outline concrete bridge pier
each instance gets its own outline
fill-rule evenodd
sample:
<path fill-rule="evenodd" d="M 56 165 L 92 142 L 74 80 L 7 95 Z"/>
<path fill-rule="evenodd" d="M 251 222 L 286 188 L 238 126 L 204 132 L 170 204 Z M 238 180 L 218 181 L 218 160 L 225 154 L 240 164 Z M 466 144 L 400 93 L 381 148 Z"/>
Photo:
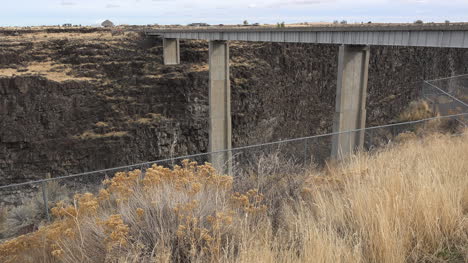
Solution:
<path fill-rule="evenodd" d="M 164 65 L 173 65 L 180 64 L 180 46 L 179 39 L 177 38 L 163 38 L 163 53 Z"/>
<path fill-rule="evenodd" d="M 229 71 L 229 45 L 227 41 L 214 40 L 209 42 L 209 145 L 208 152 L 214 152 L 224 150 L 230 150 L 232 145 L 231 140 L 232 133 L 231 120 L 231 93 Z M 230 175 L 232 172 L 232 152 L 223 152 L 210 155 L 210 161 L 219 172 Z"/>
<path fill-rule="evenodd" d="M 335 111 L 334 115 L 333 132 L 341 132 L 345 131 L 365 128 L 366 118 L 366 101 L 370 50 L 369 46 L 340 45 L 339 49 L 338 70 L 338 74 Z M 355 150 L 363 147 L 365 131 L 359 131 L 334 135 L 332 139 L 332 150 L 331 155 L 332 159 L 339 160 L 343 159 L 352 154 Z"/>

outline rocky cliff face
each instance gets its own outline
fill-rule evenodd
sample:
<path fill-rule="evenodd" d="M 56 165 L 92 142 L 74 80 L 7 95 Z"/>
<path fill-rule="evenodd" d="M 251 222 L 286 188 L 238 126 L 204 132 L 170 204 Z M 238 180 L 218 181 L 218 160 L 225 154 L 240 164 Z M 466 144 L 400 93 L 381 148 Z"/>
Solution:
<path fill-rule="evenodd" d="M 206 151 L 207 147 L 208 101 L 208 87 L 207 43 L 199 41 L 181 41 L 181 65 L 162 66 L 162 44 L 158 40 L 148 39 L 133 33 L 113 34 L 109 31 L 87 29 L 83 31 L 34 31 L 0 31 L 0 185 L 43 177 L 48 172 L 55 176 L 116 166 Z M 233 145 L 237 146 L 322 133 L 331 132 L 335 95 L 338 46 L 265 43 L 235 43 L 231 44 L 231 69 L 233 132 Z M 468 72 L 468 51 L 455 49 L 372 47 L 368 99 L 368 126 L 389 122 L 415 95 L 416 81 Z"/>

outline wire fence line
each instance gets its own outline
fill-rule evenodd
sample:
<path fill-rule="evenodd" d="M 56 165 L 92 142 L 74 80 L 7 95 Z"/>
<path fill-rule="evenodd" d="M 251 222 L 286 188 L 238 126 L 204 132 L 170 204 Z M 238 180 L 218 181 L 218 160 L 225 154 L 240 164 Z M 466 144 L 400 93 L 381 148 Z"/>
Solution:
<path fill-rule="evenodd" d="M 424 80 L 425 82 L 429 81 L 427 82 L 432 82 L 444 80 L 448 80 L 452 79 L 453 81 L 453 79 L 462 78 L 468 77 L 468 73 L 464 74 L 462 74 L 454 76 L 438 78 L 429 80 Z"/>
<path fill-rule="evenodd" d="M 361 132 L 365 131 L 365 150 L 373 150 L 385 145 L 392 141 L 397 140 L 399 135 L 406 132 L 412 132 L 418 129 L 425 131 L 430 125 L 431 121 L 440 120 L 451 120 L 455 118 L 468 116 L 468 112 L 452 115 L 435 117 L 400 123 L 384 125 L 354 130 L 292 139 L 275 142 L 235 148 L 228 150 L 190 155 L 154 161 L 84 173 L 33 181 L 0 187 L 0 201 L 15 207 L 31 203 L 39 203 L 40 217 L 47 221 L 51 220 L 50 210 L 59 200 L 71 200 L 75 194 L 90 193 L 97 194 L 102 186 L 102 181 L 114 175 L 108 173 L 126 172 L 136 169 L 140 169 L 143 177 L 149 167 L 155 164 L 170 168 L 181 164 L 182 160 L 187 159 L 200 163 L 208 161 L 215 155 L 230 152 L 231 159 L 227 161 L 235 167 L 236 178 L 242 181 L 242 176 L 256 171 L 258 160 L 263 157 L 267 157 L 271 154 L 284 154 L 285 158 L 280 160 L 293 161 L 302 171 L 309 168 L 308 164 L 316 165 L 317 161 L 325 161 L 330 157 L 332 137 L 340 134 Z M 5 197 L 10 198 L 11 202 L 7 201 Z"/>
<path fill-rule="evenodd" d="M 82 176 L 99 173 L 103 173 L 116 171 L 126 169 L 132 169 L 155 164 L 169 162 L 175 160 L 188 159 L 192 159 L 197 157 L 222 153 L 231 152 L 262 147 L 282 144 L 286 143 L 304 141 L 309 139 L 313 139 L 343 134 L 365 131 L 370 131 L 385 128 L 422 123 L 434 120 L 443 119 L 451 119 L 457 117 L 468 116 L 468 111 L 467 113 L 463 113 L 444 116 L 440 116 L 405 122 L 376 126 L 364 128 L 318 135 L 297 138 L 289 139 L 266 143 L 246 146 L 239 147 L 211 152 L 188 155 L 140 163 L 129 165 L 110 168 L 75 174 L 51 178 L 30 181 L 26 182 L 0 186 L 0 190 L 12 187 L 16 187 L 25 185 L 36 184 Z"/>
<path fill-rule="evenodd" d="M 433 111 L 443 115 L 449 115 L 455 113 L 459 113 L 468 112 L 468 74 L 458 76 L 424 81 L 423 86 L 423 92 L 427 101 L 431 101 L 433 107 Z M 455 119 L 463 125 L 468 126 L 468 118 L 463 117 L 459 117 Z"/>
<path fill-rule="evenodd" d="M 439 91 L 453 99 L 458 102 L 467 107 L 468 107 L 468 104 L 467 104 L 459 99 L 455 97 L 449 93 L 443 90 L 427 81 L 424 82 L 426 83 Z"/>

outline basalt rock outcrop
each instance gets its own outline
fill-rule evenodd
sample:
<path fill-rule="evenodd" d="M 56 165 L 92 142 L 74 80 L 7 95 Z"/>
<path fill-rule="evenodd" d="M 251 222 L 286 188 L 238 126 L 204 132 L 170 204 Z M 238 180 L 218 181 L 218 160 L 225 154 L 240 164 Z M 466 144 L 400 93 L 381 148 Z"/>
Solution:
<path fill-rule="evenodd" d="M 17 31 L 0 30 L 0 185 L 41 178 L 48 172 L 55 176 L 207 151 L 208 138 L 208 87 L 207 43 L 202 41 L 181 41 L 181 65 L 162 66 L 162 45 L 160 40 L 147 38 L 137 33 L 116 33 L 103 29 L 80 31 Z M 334 112 L 338 46 L 327 45 L 286 44 L 270 43 L 242 43 L 232 42 L 231 47 L 231 65 L 233 144 L 237 146 L 330 132 Z M 368 105 L 368 126 L 388 123 L 416 96 L 421 80 L 460 74 L 468 72 L 468 51 L 456 49 L 386 47 L 372 47 L 369 80 Z"/>

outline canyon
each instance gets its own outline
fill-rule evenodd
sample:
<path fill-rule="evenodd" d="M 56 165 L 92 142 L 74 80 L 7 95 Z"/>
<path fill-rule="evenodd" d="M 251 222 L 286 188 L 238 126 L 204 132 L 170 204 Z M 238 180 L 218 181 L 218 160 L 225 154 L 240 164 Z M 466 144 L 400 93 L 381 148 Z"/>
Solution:
<path fill-rule="evenodd" d="M 203 41 L 181 41 L 181 65 L 164 66 L 162 62 L 162 40 L 148 37 L 142 33 L 100 28 L 70 28 L 12 29 L 0 28 L 0 185 L 15 183 L 44 178 L 47 173 L 58 176 L 207 151 L 208 141 L 208 43 Z M 331 132 L 335 104 L 338 45 L 287 44 L 252 42 L 230 42 L 231 68 L 233 147 L 242 146 L 278 140 Z M 367 103 L 367 127 L 394 122 L 396 117 L 409 102 L 417 98 L 423 80 L 468 73 L 468 50 L 457 49 L 372 46 Z"/>

